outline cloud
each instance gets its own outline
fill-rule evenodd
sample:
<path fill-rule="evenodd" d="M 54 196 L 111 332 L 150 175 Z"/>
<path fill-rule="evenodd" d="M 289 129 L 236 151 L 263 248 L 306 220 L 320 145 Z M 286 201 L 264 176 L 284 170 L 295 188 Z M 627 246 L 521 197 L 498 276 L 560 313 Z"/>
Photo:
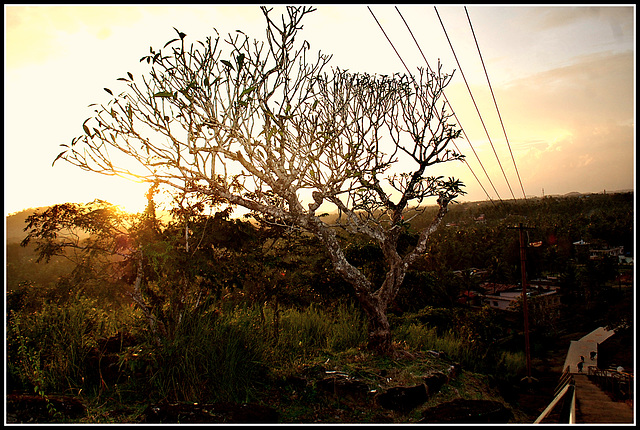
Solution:
<path fill-rule="evenodd" d="M 512 113 L 512 123 L 533 123 L 537 127 L 547 127 L 552 123 L 562 127 L 594 127 L 600 124 L 621 123 L 629 123 L 634 117 L 634 60 L 632 51 L 620 53 L 601 53 L 580 57 L 572 64 L 526 77 L 512 82 L 500 90 L 499 99 L 504 100 L 505 111 Z"/>
<path fill-rule="evenodd" d="M 66 51 L 67 47 L 63 42 L 64 36 L 72 35 L 83 31 L 99 39 L 104 39 L 110 36 L 115 25 L 130 25 L 143 17 L 140 7 L 131 7 L 121 6 L 117 7 L 105 6 L 80 7 L 72 6 L 6 6 L 6 65 L 9 69 L 35 63 L 43 63 L 49 59 L 57 57 Z"/>
<path fill-rule="evenodd" d="M 579 6 L 573 7 L 558 7 L 532 8 L 523 18 L 531 25 L 541 31 L 546 31 L 574 25 L 584 25 L 594 21 L 606 21 L 609 25 L 609 30 L 614 37 L 619 37 L 625 33 L 633 30 L 633 7 L 629 6 L 618 6 L 614 7 L 606 6 L 593 6 L 589 7 Z"/>
<path fill-rule="evenodd" d="M 539 194 L 541 188 L 553 192 L 565 193 L 572 190 L 586 192 L 633 188 L 634 172 L 634 67 L 633 51 L 599 53 L 577 57 L 571 64 L 531 75 L 497 88 L 496 95 L 519 173 L 527 194 Z M 501 196 L 511 196 L 487 142 L 482 141 L 485 135 L 481 128 L 471 128 L 472 121 L 468 120 L 473 114 L 462 111 L 460 115 L 470 137 L 478 141 L 474 145 L 489 173 Z M 490 110 L 482 110 L 491 135 L 514 192 L 518 187 L 518 180 L 499 124 L 491 119 Z M 473 154 L 469 153 L 468 158 L 486 188 L 490 189 L 488 182 L 475 161 Z M 467 179 L 467 184 L 472 184 L 475 179 Z"/>

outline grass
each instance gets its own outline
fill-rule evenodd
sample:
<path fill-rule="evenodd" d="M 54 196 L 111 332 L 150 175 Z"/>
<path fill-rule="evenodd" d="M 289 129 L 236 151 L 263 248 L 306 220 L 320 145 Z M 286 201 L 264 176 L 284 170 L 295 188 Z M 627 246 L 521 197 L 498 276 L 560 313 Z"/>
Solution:
<path fill-rule="evenodd" d="M 157 346 L 145 335 L 142 317 L 129 307 L 111 315 L 100 310 L 93 301 L 81 299 L 66 307 L 50 304 L 33 313 L 12 312 L 8 329 L 10 389 L 80 395 L 89 406 L 88 415 L 81 422 L 134 422 L 146 404 L 162 401 L 178 402 L 259 402 L 280 407 L 284 422 L 314 422 L 329 410 L 336 421 L 365 422 L 383 419 L 400 422 L 409 418 L 370 409 L 372 404 L 358 405 L 327 397 L 315 389 L 313 382 L 308 382 L 304 391 L 281 385 L 287 377 L 304 375 L 308 378 L 326 376 L 326 371 L 340 371 L 360 380 L 377 392 L 391 386 L 420 384 L 423 376 L 435 370 L 445 371 L 452 361 L 460 363 L 469 373 L 483 370 L 478 360 L 486 359 L 486 353 L 462 340 L 452 331 L 440 334 L 433 328 L 413 322 L 402 324 L 394 330 L 396 348 L 407 351 L 405 355 L 396 357 L 377 356 L 366 350 L 366 321 L 357 306 L 343 301 L 328 309 L 312 305 L 306 308 L 277 307 L 272 304 L 250 304 L 213 307 L 185 313 L 173 336 Z M 139 343 L 118 352 L 120 376 L 116 383 L 102 385 L 99 380 L 89 378 L 89 353 L 99 339 L 123 330 L 136 332 Z M 496 362 L 491 368 L 507 376 L 521 371 L 523 356 L 503 352 L 494 356 Z M 466 383 L 443 390 L 441 400 L 453 395 L 473 396 Z M 443 351 L 450 360 L 434 359 L 429 350 Z"/>

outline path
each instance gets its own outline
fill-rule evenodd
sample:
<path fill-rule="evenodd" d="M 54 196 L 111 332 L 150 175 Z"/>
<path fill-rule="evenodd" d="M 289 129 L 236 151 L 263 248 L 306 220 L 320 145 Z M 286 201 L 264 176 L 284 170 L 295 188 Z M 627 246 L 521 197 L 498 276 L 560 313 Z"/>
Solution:
<path fill-rule="evenodd" d="M 592 360 L 589 353 L 597 351 L 597 345 L 605 340 L 613 334 L 613 331 L 608 331 L 601 327 L 575 341 L 571 341 L 564 364 L 563 369 L 570 368 L 570 373 L 574 374 L 578 374 L 577 364 L 580 360 L 581 355 L 585 358 L 585 360 L 583 371 L 586 374 L 588 366 L 594 366 L 598 363 L 596 359 Z"/>
<path fill-rule="evenodd" d="M 633 410 L 627 403 L 614 401 L 596 385 L 588 379 L 587 374 L 574 374 L 575 383 L 576 403 L 576 423 L 586 423 L 590 424 L 605 423 L 633 423 Z"/>
<path fill-rule="evenodd" d="M 592 360 L 590 356 L 591 351 L 597 352 L 597 345 L 615 333 L 600 327 L 576 341 L 571 341 L 563 368 L 569 367 L 569 372 L 574 375 L 576 399 L 576 422 L 593 424 L 600 423 L 633 423 L 633 408 L 625 402 L 616 402 L 587 377 L 588 367 L 597 365 L 597 358 Z M 582 372 L 578 371 L 577 363 L 581 360 L 581 356 L 585 358 Z"/>

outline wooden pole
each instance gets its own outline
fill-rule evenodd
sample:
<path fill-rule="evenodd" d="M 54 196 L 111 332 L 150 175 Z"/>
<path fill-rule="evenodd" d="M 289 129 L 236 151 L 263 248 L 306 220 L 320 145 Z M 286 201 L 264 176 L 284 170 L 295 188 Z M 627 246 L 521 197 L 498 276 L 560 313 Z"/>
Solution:
<path fill-rule="evenodd" d="M 530 349 L 529 330 L 528 315 L 527 292 L 527 288 L 526 271 L 525 267 L 526 263 L 526 249 L 524 241 L 523 228 L 522 222 L 519 225 L 520 252 L 521 260 L 522 290 L 523 304 L 524 330 L 525 342 L 525 349 L 527 369 L 527 377 L 530 382 L 531 376 L 531 364 Z"/>
<path fill-rule="evenodd" d="M 523 309 L 524 327 L 525 349 L 527 372 L 527 382 L 532 382 L 533 379 L 531 375 L 531 358 L 530 351 L 529 328 L 528 308 L 527 299 L 527 290 L 526 267 L 526 244 L 524 240 L 524 229 L 533 229 L 530 227 L 524 227 L 521 222 L 517 227 L 510 227 L 519 230 L 520 251 L 522 284 L 522 297 Z"/>

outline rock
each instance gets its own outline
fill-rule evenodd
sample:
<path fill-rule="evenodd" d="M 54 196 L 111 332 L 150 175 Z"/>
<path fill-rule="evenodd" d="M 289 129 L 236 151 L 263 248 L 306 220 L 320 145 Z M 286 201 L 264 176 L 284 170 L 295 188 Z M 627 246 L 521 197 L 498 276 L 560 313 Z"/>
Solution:
<path fill-rule="evenodd" d="M 426 386 L 423 384 L 406 387 L 396 387 L 390 388 L 376 397 L 377 402 L 382 408 L 398 411 L 408 411 L 426 402 L 428 398 L 428 394 Z"/>
<path fill-rule="evenodd" d="M 224 410 L 229 416 L 228 422 L 233 423 L 277 423 L 279 418 L 277 411 L 267 406 L 254 403 L 243 404 L 225 403 L 218 403 L 216 406 L 216 410 L 220 413 Z"/>
<path fill-rule="evenodd" d="M 440 391 L 441 387 L 448 382 L 449 378 L 447 375 L 442 372 L 436 371 L 424 377 L 423 380 L 427 388 L 427 394 L 432 395 Z"/>
<path fill-rule="evenodd" d="M 216 415 L 213 410 L 208 410 L 207 405 L 202 405 L 195 403 L 162 403 L 148 406 L 143 413 L 142 423 L 213 423 L 226 422 L 222 415 Z"/>
<path fill-rule="evenodd" d="M 337 376 L 332 376 L 324 378 L 316 382 L 316 387 L 326 392 L 343 397 L 348 397 L 354 399 L 365 397 L 369 392 L 369 386 L 362 381 L 343 375 L 339 375 Z"/>
<path fill-rule="evenodd" d="M 423 417 L 418 423 L 471 423 L 475 424 L 492 423 L 507 423 L 513 416 L 512 412 L 500 402 L 485 400 L 474 400 L 456 399 L 452 401 L 443 403 L 422 412 Z"/>
<path fill-rule="evenodd" d="M 280 383 L 281 387 L 289 387 L 295 390 L 299 390 L 303 389 L 307 386 L 308 382 L 306 378 L 294 375 L 289 375 L 285 380 Z"/>
<path fill-rule="evenodd" d="M 448 359 L 446 352 L 442 351 L 429 350 L 425 352 L 436 358 L 439 358 L 444 360 Z"/>
<path fill-rule="evenodd" d="M 449 380 L 455 379 L 459 375 L 462 370 L 462 366 L 458 363 L 454 363 L 449 367 L 447 371 Z"/>
<path fill-rule="evenodd" d="M 86 413 L 86 408 L 81 400 L 70 396 L 54 395 L 43 396 L 26 394 L 8 394 L 6 399 L 7 417 L 7 422 L 26 423 L 39 423 L 58 422 L 68 418 L 77 418 L 82 416 Z"/>
<path fill-rule="evenodd" d="M 279 418 L 277 412 L 272 408 L 258 404 L 251 403 L 245 404 L 239 404 L 227 402 L 219 402 L 211 404 L 187 403 L 162 403 L 148 406 L 144 412 L 144 417 L 142 422 L 147 423 L 277 423 Z"/>

